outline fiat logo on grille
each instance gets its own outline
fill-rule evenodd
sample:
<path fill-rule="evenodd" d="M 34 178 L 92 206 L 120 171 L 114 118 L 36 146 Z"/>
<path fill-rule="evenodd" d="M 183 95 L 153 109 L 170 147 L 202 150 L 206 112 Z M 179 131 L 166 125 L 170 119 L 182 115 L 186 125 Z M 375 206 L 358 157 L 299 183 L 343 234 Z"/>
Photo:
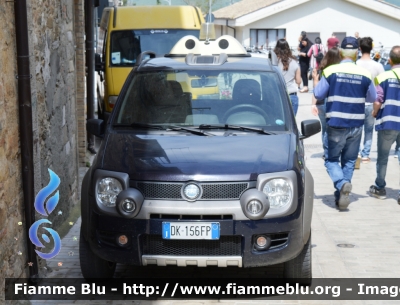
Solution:
<path fill-rule="evenodd" d="M 187 200 L 191 201 L 195 200 L 199 197 L 201 193 L 201 189 L 200 188 L 197 184 L 191 183 L 184 186 L 183 191 L 183 195 Z"/>

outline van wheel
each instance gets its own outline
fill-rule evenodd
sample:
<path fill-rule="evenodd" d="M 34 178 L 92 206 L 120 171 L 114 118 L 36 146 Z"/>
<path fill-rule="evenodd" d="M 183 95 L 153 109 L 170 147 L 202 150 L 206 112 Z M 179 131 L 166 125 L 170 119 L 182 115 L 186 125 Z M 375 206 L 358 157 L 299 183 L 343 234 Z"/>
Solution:
<path fill-rule="evenodd" d="M 81 227 L 79 246 L 80 265 L 82 274 L 85 279 L 96 278 L 112 278 L 114 274 L 116 267 L 116 263 L 110 262 L 102 259 L 93 253 L 90 248 L 89 243 L 85 240 Z"/>
<path fill-rule="evenodd" d="M 312 260 L 311 239 L 311 232 L 308 240 L 303 249 L 299 255 L 293 259 L 284 263 L 284 277 L 287 279 L 295 279 L 295 283 L 296 282 L 303 285 L 311 285 L 312 277 Z"/>

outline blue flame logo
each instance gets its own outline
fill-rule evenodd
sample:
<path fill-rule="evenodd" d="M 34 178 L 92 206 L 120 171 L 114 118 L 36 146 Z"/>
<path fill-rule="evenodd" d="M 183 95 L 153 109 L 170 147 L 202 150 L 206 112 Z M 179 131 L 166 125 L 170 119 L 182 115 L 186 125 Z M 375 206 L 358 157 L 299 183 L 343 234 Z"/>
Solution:
<path fill-rule="evenodd" d="M 53 212 L 58 203 L 59 199 L 59 190 L 53 196 L 49 197 L 52 193 L 57 189 L 60 184 L 60 178 L 52 171 L 48 169 L 50 176 L 50 181 L 48 185 L 41 190 L 40 190 L 35 199 L 34 205 L 37 212 L 44 216 L 48 216 L 52 212 Z M 54 246 L 53 250 L 49 253 L 43 253 L 37 250 L 35 250 L 38 255 L 39 256 L 44 259 L 50 259 L 56 256 L 60 252 L 61 246 L 61 240 L 59 234 L 54 230 L 50 228 L 43 228 L 49 232 L 54 241 Z M 38 247 L 45 248 L 45 247 L 40 241 L 38 237 L 38 230 L 40 225 L 44 223 L 53 224 L 47 219 L 42 219 L 37 221 L 30 227 L 29 232 L 29 237 L 32 243 Z M 50 240 L 48 236 L 44 234 L 41 236 L 46 243 L 50 243 Z M 48 199 L 45 207 L 45 201 L 48 196 Z"/>

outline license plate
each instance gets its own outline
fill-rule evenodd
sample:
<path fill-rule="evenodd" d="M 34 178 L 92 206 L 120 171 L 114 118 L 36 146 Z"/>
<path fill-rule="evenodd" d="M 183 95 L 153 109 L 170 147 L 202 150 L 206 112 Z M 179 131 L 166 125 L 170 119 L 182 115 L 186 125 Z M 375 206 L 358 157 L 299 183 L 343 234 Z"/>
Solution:
<path fill-rule="evenodd" d="M 220 224 L 217 222 L 207 223 L 203 222 L 199 223 L 193 222 L 162 222 L 162 235 L 163 239 L 201 239 L 218 240 L 220 236 Z"/>

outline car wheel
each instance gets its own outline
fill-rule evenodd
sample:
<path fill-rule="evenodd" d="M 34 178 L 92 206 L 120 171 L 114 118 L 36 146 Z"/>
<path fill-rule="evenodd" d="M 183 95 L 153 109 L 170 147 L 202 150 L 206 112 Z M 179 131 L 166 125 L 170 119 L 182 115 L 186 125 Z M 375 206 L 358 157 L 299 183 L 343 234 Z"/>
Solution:
<path fill-rule="evenodd" d="M 94 278 L 98 279 L 99 278 L 112 278 L 116 268 L 116 263 L 107 261 L 102 259 L 93 253 L 90 248 L 89 244 L 84 237 L 81 229 L 80 235 L 79 250 L 80 262 L 81 270 L 83 277 L 87 279 Z"/>
<path fill-rule="evenodd" d="M 304 285 L 311 285 L 312 277 L 312 259 L 311 236 L 311 232 L 308 240 L 303 249 L 299 255 L 293 259 L 284 263 L 284 277 L 287 279 L 295 279 L 297 283 Z"/>

